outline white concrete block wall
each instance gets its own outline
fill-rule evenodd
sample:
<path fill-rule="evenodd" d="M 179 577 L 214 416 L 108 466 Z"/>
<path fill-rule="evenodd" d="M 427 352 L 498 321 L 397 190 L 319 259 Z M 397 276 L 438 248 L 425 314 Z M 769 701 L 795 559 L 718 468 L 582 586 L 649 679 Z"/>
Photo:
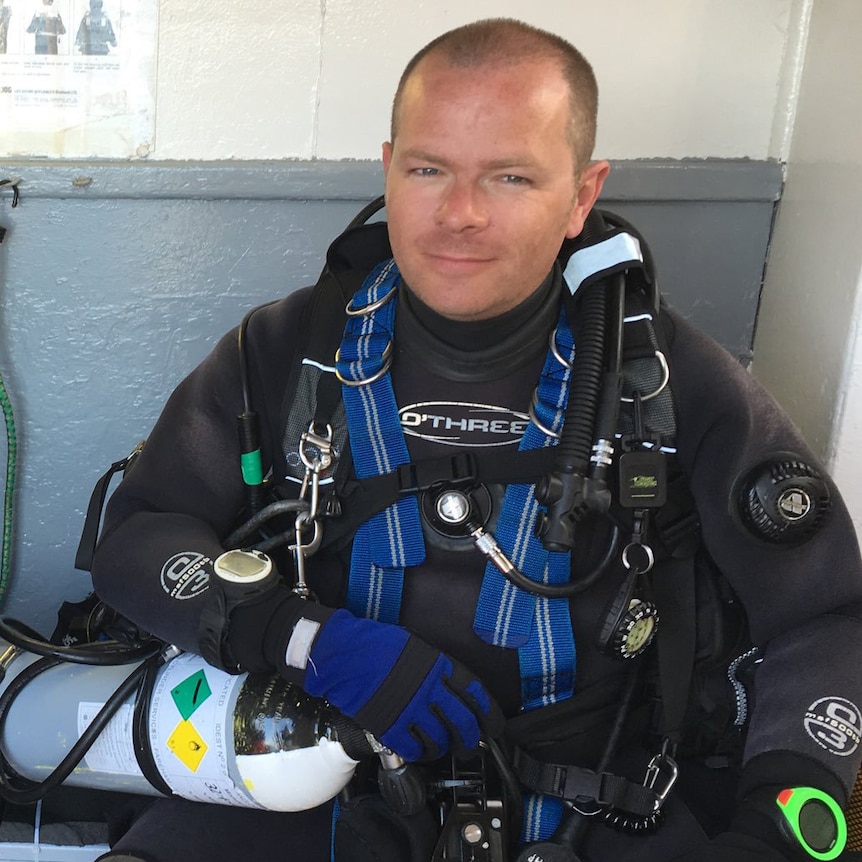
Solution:
<path fill-rule="evenodd" d="M 795 124 L 788 158 L 786 186 L 777 219 L 763 293 L 752 369 L 797 421 L 809 442 L 827 459 L 854 515 L 858 531 L 862 536 L 862 338 L 859 334 L 862 311 L 862 105 L 862 58 L 858 50 L 858 36 L 862 29 L 862 4 L 857 0 L 831 0 L 813 3 Z"/>
<path fill-rule="evenodd" d="M 583 0 L 466 0 L 462 2 L 406 2 L 394 0 L 264 0 L 216 4 L 201 0 L 162 0 L 161 9 L 155 146 L 150 159 L 257 159 L 274 158 L 377 159 L 387 133 L 391 97 L 404 63 L 428 40 L 450 28 L 480 17 L 511 16 L 560 33 L 578 45 L 595 67 L 602 91 L 598 151 L 602 157 L 618 159 L 661 157 L 782 157 L 780 136 L 774 136 L 774 126 L 783 127 L 788 108 L 785 61 L 799 18 L 795 0 L 617 0 L 612 4 Z"/>

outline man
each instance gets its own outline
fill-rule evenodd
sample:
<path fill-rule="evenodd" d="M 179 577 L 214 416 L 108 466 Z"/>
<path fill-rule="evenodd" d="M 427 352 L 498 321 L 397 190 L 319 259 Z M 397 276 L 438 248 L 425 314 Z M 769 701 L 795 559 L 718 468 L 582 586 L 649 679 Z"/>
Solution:
<path fill-rule="evenodd" d="M 407 66 L 395 97 L 391 138 L 383 147 L 389 248 L 378 225 L 343 236 L 329 253 L 329 275 L 353 300 L 334 369 L 342 384 L 328 400 L 334 370 L 312 356 L 299 369 L 295 347 L 315 324 L 315 342 L 331 337 L 321 317 L 304 318 L 307 290 L 253 313 L 244 332 L 245 392 L 234 333 L 179 387 L 110 504 L 92 573 L 99 596 L 150 632 L 227 668 L 276 673 L 340 709 L 407 761 L 421 761 L 431 779 L 445 777 L 448 751 L 460 756 L 503 736 L 525 792 L 523 843 L 553 841 L 586 860 L 790 860 L 833 851 L 841 831 L 840 813 L 859 765 L 861 679 L 852 656 L 859 648 L 862 589 L 858 548 L 841 500 L 785 417 L 730 356 L 666 311 L 647 329 L 649 364 L 665 357 L 679 421 L 657 419 L 648 402 L 670 395 L 665 372 L 655 386 L 640 379 L 628 396 L 622 457 L 606 439 L 588 476 L 567 453 L 572 430 L 589 410 L 578 386 L 604 312 L 593 318 L 591 298 L 613 290 L 577 288 L 582 256 L 558 258 L 561 248 L 610 248 L 591 214 L 610 166 L 591 160 L 598 95 L 590 66 L 566 41 L 516 22 L 496 19 L 457 29 L 430 44 Z M 329 858 L 331 807 L 282 815 L 168 800 L 149 807 L 105 859 Z M 336 460 L 334 510 L 295 521 L 296 569 L 279 557 L 286 584 L 230 602 L 211 569 L 242 515 L 246 495 L 238 463 L 257 448 L 235 440 L 234 416 L 259 412 L 263 474 L 289 498 L 323 491 L 330 445 Z M 431 858 L 416 820 L 346 796 L 335 823 L 338 860 Z M 718 661 L 711 644 L 743 619 L 719 672 L 719 697 L 684 721 L 680 707 L 712 698 L 688 698 L 696 648 Z M 730 659 L 739 723 L 747 729 L 743 753 L 725 726 L 707 733 L 723 704 Z M 817 809 L 821 830 L 798 837 L 780 824 L 794 796 Z M 681 539 L 658 538 L 665 496 L 676 505 Z M 407 492 L 371 505 L 379 477 L 397 477 Z M 629 478 L 627 498 L 605 484 L 607 467 Z M 618 392 L 598 397 L 615 435 Z M 319 602 L 301 598 L 288 587 L 304 574 Z M 466 483 L 458 470 L 465 450 L 479 466 Z M 660 451 L 675 441 L 677 454 L 669 465 Z M 547 842 L 529 856 L 552 859 Z"/>

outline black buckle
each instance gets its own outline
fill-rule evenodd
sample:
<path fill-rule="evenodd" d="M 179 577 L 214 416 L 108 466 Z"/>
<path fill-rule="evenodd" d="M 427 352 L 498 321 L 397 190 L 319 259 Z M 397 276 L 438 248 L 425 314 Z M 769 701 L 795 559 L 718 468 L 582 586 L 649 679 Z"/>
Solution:
<path fill-rule="evenodd" d="M 400 465 L 395 472 L 399 494 L 415 493 L 442 484 L 455 486 L 474 483 L 478 476 L 475 459 L 471 453 L 463 452 L 451 456 Z"/>

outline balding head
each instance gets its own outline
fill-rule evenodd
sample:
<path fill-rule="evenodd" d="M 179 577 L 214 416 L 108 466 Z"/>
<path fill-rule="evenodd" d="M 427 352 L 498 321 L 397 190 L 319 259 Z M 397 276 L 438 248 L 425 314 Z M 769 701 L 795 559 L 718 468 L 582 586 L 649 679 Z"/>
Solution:
<path fill-rule="evenodd" d="M 447 32 L 429 43 L 410 60 L 401 77 L 393 103 L 391 126 L 391 141 L 397 138 L 403 94 L 407 84 L 424 60 L 432 58 L 444 62 L 455 69 L 471 70 L 506 67 L 537 60 L 551 61 L 557 65 L 568 87 L 571 118 L 568 131 L 577 170 L 583 169 L 591 158 L 595 141 L 598 100 L 597 84 L 590 64 L 576 48 L 559 36 L 512 19 L 489 19 L 472 23 Z"/>

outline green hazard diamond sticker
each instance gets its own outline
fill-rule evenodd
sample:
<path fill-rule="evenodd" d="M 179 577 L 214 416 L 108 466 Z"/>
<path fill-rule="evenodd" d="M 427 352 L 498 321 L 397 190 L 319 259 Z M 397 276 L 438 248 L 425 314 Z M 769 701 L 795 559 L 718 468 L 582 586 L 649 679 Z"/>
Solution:
<path fill-rule="evenodd" d="M 170 692 L 176 706 L 184 720 L 188 720 L 195 711 L 212 693 L 203 670 L 199 670 L 172 688 Z"/>

